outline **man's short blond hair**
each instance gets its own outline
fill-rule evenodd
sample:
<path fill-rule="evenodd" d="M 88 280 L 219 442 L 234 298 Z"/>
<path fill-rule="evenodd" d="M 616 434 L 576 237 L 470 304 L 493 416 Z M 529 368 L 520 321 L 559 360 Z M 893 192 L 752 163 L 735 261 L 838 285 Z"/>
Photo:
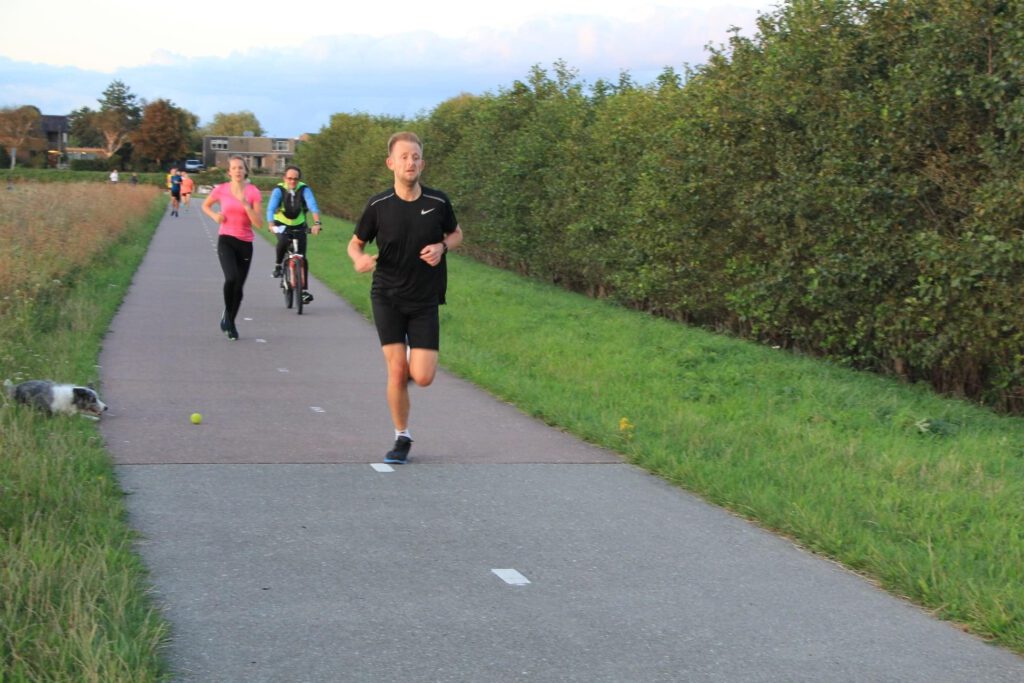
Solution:
<path fill-rule="evenodd" d="M 394 144 L 399 141 L 403 141 L 413 143 L 419 146 L 422 154 L 423 149 L 423 145 L 420 139 L 415 133 L 407 131 L 400 131 L 391 135 L 388 141 L 388 157 L 391 154 Z"/>

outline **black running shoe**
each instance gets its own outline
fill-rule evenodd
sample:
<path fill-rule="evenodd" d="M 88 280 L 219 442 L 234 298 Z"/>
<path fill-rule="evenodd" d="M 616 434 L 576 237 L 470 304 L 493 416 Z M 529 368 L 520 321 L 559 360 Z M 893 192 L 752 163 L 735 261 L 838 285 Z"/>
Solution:
<path fill-rule="evenodd" d="M 413 440 L 404 436 L 399 436 L 396 440 L 393 449 L 387 453 L 384 459 L 384 463 L 395 464 L 406 464 L 412 441 Z"/>
<path fill-rule="evenodd" d="M 233 322 L 228 323 L 228 328 L 226 332 L 228 338 L 233 341 L 239 339 L 239 335 L 236 327 Z"/>
<path fill-rule="evenodd" d="M 303 304 L 310 304 L 314 298 L 312 294 L 307 290 L 303 290 L 302 294 L 302 298 Z"/>
<path fill-rule="evenodd" d="M 222 317 L 220 324 L 220 328 L 223 333 L 227 334 L 229 330 L 229 325 L 225 317 Z"/>
<path fill-rule="evenodd" d="M 282 276 L 282 268 L 280 265 L 276 265 L 273 272 L 271 277 L 277 278 L 281 278 Z"/>

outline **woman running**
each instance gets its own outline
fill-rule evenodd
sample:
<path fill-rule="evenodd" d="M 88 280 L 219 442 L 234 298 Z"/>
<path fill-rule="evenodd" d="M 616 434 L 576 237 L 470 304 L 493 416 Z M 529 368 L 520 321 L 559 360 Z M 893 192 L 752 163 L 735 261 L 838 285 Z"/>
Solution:
<path fill-rule="evenodd" d="M 235 321 L 243 296 L 243 288 L 252 260 L 254 234 L 252 229 L 262 227 L 261 209 L 261 195 L 258 189 L 247 181 L 248 174 L 244 159 L 238 156 L 230 157 L 228 173 L 229 182 L 217 185 L 203 203 L 202 210 L 219 225 L 217 252 L 225 278 L 223 289 L 225 309 L 219 326 L 231 341 L 239 338 Z M 218 204 L 218 211 L 213 210 L 213 204 Z"/>

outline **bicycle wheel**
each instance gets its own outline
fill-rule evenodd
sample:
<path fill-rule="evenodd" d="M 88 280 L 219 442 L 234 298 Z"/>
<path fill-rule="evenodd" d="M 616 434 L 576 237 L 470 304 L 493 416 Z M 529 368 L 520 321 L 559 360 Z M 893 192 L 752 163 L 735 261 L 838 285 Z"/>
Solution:
<path fill-rule="evenodd" d="M 296 303 L 297 314 L 302 315 L 304 304 L 302 293 L 304 290 L 304 264 L 302 258 L 295 258 L 293 262 L 295 289 L 294 287 L 295 295 L 294 296 Z"/>
<path fill-rule="evenodd" d="M 295 291 L 292 284 L 293 280 L 292 275 L 292 266 L 293 260 L 289 258 L 284 262 L 284 271 L 282 279 L 283 290 L 286 308 L 291 309 L 295 295 Z"/>

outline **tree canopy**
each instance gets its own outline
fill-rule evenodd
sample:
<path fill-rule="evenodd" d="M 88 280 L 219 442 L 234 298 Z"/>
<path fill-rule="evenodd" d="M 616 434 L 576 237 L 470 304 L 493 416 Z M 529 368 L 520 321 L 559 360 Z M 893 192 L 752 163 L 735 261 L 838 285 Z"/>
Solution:
<path fill-rule="evenodd" d="M 189 113 L 176 107 L 170 100 L 159 99 L 145 105 L 139 127 L 133 135 L 133 143 L 138 153 L 161 164 L 165 161 L 182 157 L 188 150 L 187 144 L 190 130 L 189 124 L 195 119 Z"/>
<path fill-rule="evenodd" d="M 10 168 L 14 168 L 16 164 L 17 150 L 24 147 L 34 138 L 41 138 L 40 124 L 41 112 L 36 106 L 24 105 L 19 107 L 8 107 L 0 109 L 0 142 L 8 151 L 10 159 Z"/>
<path fill-rule="evenodd" d="M 241 136 L 248 132 L 256 136 L 261 136 L 265 133 L 256 116 L 252 112 L 244 110 L 239 112 L 229 113 L 217 113 L 209 124 L 202 129 L 203 135 L 236 136 Z"/>

